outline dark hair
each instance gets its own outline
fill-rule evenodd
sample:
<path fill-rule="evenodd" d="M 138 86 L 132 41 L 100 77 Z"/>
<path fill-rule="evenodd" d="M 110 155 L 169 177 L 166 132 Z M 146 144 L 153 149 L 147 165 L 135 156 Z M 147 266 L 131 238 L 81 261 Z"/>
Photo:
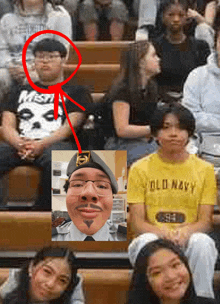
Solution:
<path fill-rule="evenodd" d="M 65 182 L 64 186 L 63 187 L 64 191 L 67 193 L 69 186 L 70 182 L 69 184 L 69 180 L 68 178 Z"/>
<path fill-rule="evenodd" d="M 160 300 L 153 290 L 149 282 L 146 274 L 148 265 L 149 258 L 156 252 L 161 249 L 166 249 L 171 251 L 176 254 L 186 267 L 189 273 L 190 277 L 190 283 L 182 300 L 181 301 L 182 304 L 191 304 L 195 303 L 196 296 L 192 279 L 192 277 L 187 260 L 184 254 L 178 246 L 174 245 L 171 241 L 162 239 L 158 239 L 147 244 L 141 249 L 137 257 L 132 278 L 129 290 L 127 304 L 160 304 Z"/>
<path fill-rule="evenodd" d="M 163 14 L 173 5 L 181 5 L 185 11 L 187 11 L 189 7 L 189 2 L 186 0 L 164 0 L 161 2 L 160 9 L 163 13 Z"/>
<path fill-rule="evenodd" d="M 137 107 L 142 107 L 140 103 L 142 99 L 141 90 L 140 60 L 148 53 L 150 45 L 153 45 L 153 43 L 149 41 L 145 40 L 146 41 L 139 41 L 130 43 L 126 49 L 121 52 L 120 71 L 119 76 L 115 79 L 111 88 L 109 92 L 105 97 L 109 102 L 113 102 L 121 90 L 126 92 L 129 96 L 132 104 L 134 108 Z M 154 81 L 149 80 L 147 85 L 148 99 L 150 101 L 157 102 L 157 91 L 156 86 Z M 130 113 L 131 116 L 134 113 Z"/>
<path fill-rule="evenodd" d="M 187 131 L 189 137 L 193 136 L 195 129 L 195 119 L 192 113 L 186 108 L 180 104 L 178 103 L 172 103 L 170 104 L 166 104 L 156 109 L 150 121 L 151 132 L 153 136 L 157 136 L 158 131 L 162 129 L 163 127 L 164 120 L 167 114 L 171 114 L 175 115 L 178 119 L 180 128 Z"/>
<path fill-rule="evenodd" d="M 215 48 L 216 48 L 217 40 L 218 37 L 220 33 L 220 4 L 218 7 L 217 5 L 215 16 L 213 23 L 213 28 L 215 32 L 214 39 Z"/>
<path fill-rule="evenodd" d="M 36 56 L 36 52 L 41 52 L 43 51 L 48 52 L 52 52 L 56 51 L 60 53 L 61 58 L 62 58 L 66 57 L 67 53 L 67 50 L 65 46 L 59 41 L 54 39 L 49 38 L 45 38 L 36 43 L 33 49 L 33 53 L 35 57 Z"/>
<path fill-rule="evenodd" d="M 45 247 L 37 253 L 35 257 L 31 260 L 32 266 L 35 266 L 46 258 L 48 257 L 57 258 L 65 258 L 69 265 L 71 272 L 71 279 L 69 284 L 63 294 L 57 299 L 52 300 L 48 303 L 53 304 L 69 304 L 71 303 L 70 299 L 75 288 L 79 281 L 77 274 L 76 259 L 72 251 L 67 248 L 61 247 Z M 19 273 L 19 277 L 18 284 L 17 288 L 8 294 L 4 300 L 4 304 L 26 304 L 30 303 L 29 290 L 30 279 L 29 276 L 29 270 L 30 262 L 23 267 Z"/>

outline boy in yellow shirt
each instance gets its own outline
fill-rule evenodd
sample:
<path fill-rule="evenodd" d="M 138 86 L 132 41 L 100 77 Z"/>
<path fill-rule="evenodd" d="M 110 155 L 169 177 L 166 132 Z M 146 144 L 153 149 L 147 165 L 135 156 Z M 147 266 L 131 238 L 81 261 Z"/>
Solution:
<path fill-rule="evenodd" d="M 186 150 L 186 146 L 195 129 L 195 120 L 190 111 L 179 104 L 166 105 L 156 110 L 151 122 L 151 131 L 153 135 L 157 139 L 159 146 L 157 153 L 148 156 L 136 162 L 130 169 L 128 184 L 128 201 L 130 208 L 130 216 L 132 228 L 137 235 L 145 233 L 144 237 L 146 243 L 157 238 L 163 238 L 171 240 L 183 248 L 188 259 L 192 272 L 197 296 L 214 298 L 212 283 L 214 274 L 214 268 L 217 256 L 217 252 L 214 241 L 205 233 L 211 229 L 212 221 L 213 208 L 216 198 L 216 184 L 213 166 L 194 155 L 190 155 Z"/>

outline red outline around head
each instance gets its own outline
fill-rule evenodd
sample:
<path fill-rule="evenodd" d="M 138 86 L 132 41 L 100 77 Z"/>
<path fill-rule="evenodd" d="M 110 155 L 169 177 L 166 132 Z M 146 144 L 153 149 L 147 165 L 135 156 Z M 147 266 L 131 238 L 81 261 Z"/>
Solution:
<path fill-rule="evenodd" d="M 36 33 L 29 37 L 25 44 L 23 48 L 22 55 L 22 62 L 24 70 L 25 73 L 28 81 L 32 88 L 37 91 L 44 94 L 55 94 L 54 99 L 54 118 L 57 119 L 58 115 L 59 94 L 61 96 L 62 102 L 64 109 L 64 111 L 71 129 L 73 134 L 76 141 L 77 146 L 80 153 L 82 152 L 80 144 L 67 113 L 63 97 L 63 94 L 80 108 L 85 111 L 84 107 L 80 105 L 72 99 L 63 91 L 61 86 L 65 84 L 75 75 L 78 70 L 80 66 L 82 61 L 82 57 L 79 51 L 72 41 L 65 35 L 57 31 L 51 30 L 44 30 Z M 79 59 L 78 64 L 76 68 L 70 76 L 65 80 L 61 82 L 54 85 L 50 86 L 46 89 L 41 88 L 34 84 L 29 75 L 29 74 L 26 63 L 26 55 L 27 49 L 31 41 L 38 36 L 47 33 L 58 35 L 67 40 L 72 46 L 75 50 L 77 54 Z"/>
<path fill-rule="evenodd" d="M 79 59 L 78 64 L 76 68 L 70 76 L 65 80 L 58 84 L 59 86 L 60 87 L 65 84 L 75 75 L 79 68 L 82 62 L 82 57 L 79 51 L 72 41 L 65 35 L 63 33 L 53 30 L 44 30 L 36 33 L 29 37 L 25 44 L 23 48 L 22 55 L 22 62 L 24 70 L 25 73 L 29 83 L 35 90 L 41 93 L 47 94 L 51 93 L 55 93 L 56 90 L 57 92 L 56 88 L 54 89 L 52 89 L 58 85 L 51 86 L 47 89 L 40 88 L 33 83 L 33 81 L 32 81 L 27 68 L 26 59 L 26 55 L 27 49 L 31 41 L 35 38 L 40 35 L 49 33 L 52 34 L 58 35 L 65 39 L 69 42 L 76 52 L 78 56 Z"/>

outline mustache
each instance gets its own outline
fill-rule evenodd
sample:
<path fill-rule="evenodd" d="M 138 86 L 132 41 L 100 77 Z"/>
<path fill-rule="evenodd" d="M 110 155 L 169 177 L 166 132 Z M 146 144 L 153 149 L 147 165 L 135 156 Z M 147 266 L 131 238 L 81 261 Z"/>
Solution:
<path fill-rule="evenodd" d="M 94 209 L 96 209 L 102 211 L 104 210 L 100 207 L 94 204 L 90 203 L 91 204 L 85 204 L 77 205 L 79 206 L 75 207 L 75 211 L 76 210 L 80 208 L 87 208 L 89 206 Z"/>

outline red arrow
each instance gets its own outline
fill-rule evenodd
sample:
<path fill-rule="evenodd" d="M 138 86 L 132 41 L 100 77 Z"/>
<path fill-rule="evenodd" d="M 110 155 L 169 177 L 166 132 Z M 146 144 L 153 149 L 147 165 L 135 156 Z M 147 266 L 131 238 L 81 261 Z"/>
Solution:
<path fill-rule="evenodd" d="M 64 100 L 64 96 L 70 100 L 80 108 L 84 111 L 85 111 L 85 108 L 72 99 L 70 96 L 63 91 L 61 85 L 59 84 L 57 84 L 53 86 L 49 86 L 48 89 L 55 94 L 54 97 L 54 117 L 55 121 L 58 117 L 59 95 L 60 96 L 61 96 L 62 103 L 65 114 L 68 122 L 71 129 L 77 145 L 80 154 L 81 152 L 82 154 L 81 146 L 78 139 L 73 127 L 70 120 L 67 112 L 66 107 Z"/>
<path fill-rule="evenodd" d="M 77 145 L 80 154 L 82 152 L 80 144 L 72 125 L 67 112 L 64 100 L 64 96 L 70 100 L 76 105 L 84 111 L 85 111 L 85 108 L 72 99 L 71 97 L 62 90 L 62 85 L 66 84 L 76 73 L 81 65 L 82 59 L 81 55 L 79 51 L 72 41 L 65 35 L 64 34 L 57 31 L 51 30 L 44 30 L 36 33 L 29 37 L 25 44 L 23 48 L 22 55 L 22 62 L 24 70 L 25 73 L 28 81 L 32 88 L 37 91 L 44 94 L 55 94 L 54 97 L 54 117 L 55 121 L 58 118 L 58 114 L 59 96 L 61 96 L 64 111 L 68 122 L 71 129 Z M 79 60 L 78 64 L 76 68 L 70 76 L 65 80 L 60 83 L 57 84 L 52 86 L 49 86 L 48 89 L 44 89 L 39 87 L 35 84 L 32 81 L 27 68 L 26 59 L 26 55 L 27 49 L 31 41 L 38 36 L 47 33 L 49 33 L 61 36 L 65 39 L 72 45 L 76 52 L 79 58 Z"/>

